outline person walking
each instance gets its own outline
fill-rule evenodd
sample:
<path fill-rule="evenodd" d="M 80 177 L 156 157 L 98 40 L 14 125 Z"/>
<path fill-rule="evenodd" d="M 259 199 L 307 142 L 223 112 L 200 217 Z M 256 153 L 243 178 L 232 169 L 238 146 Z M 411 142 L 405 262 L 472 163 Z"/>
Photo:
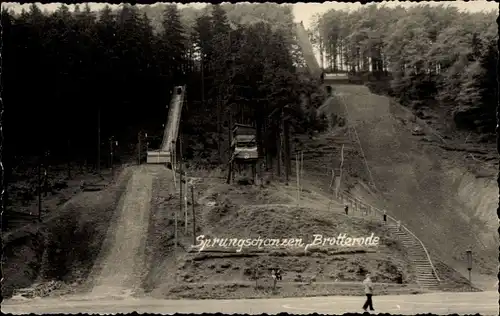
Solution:
<path fill-rule="evenodd" d="M 282 281 L 282 273 L 280 268 L 279 267 L 276 271 L 276 278 L 278 281 Z"/>
<path fill-rule="evenodd" d="M 384 210 L 383 215 L 383 219 L 385 225 L 387 222 L 387 217 L 386 210 Z"/>
<path fill-rule="evenodd" d="M 345 210 L 345 214 L 348 215 L 348 206 L 346 203 L 344 210 Z"/>
<path fill-rule="evenodd" d="M 401 220 L 398 220 L 397 225 L 397 227 L 398 233 L 401 229 Z"/>
<path fill-rule="evenodd" d="M 373 291 L 373 284 L 371 280 L 371 276 L 368 272 L 365 279 L 363 282 L 365 294 L 367 298 L 363 306 L 363 310 L 366 312 L 368 307 L 369 309 L 370 307 L 370 311 L 374 311 L 372 299 Z"/>

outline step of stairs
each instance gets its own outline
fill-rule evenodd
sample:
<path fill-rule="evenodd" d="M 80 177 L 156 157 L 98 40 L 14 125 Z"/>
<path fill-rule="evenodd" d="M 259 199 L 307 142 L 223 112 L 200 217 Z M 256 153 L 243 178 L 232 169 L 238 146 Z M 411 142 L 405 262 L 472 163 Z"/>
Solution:
<path fill-rule="evenodd" d="M 428 263 L 417 263 L 419 264 L 415 264 L 415 268 L 418 269 L 431 269 L 431 265 Z"/>
<path fill-rule="evenodd" d="M 416 259 L 412 260 L 413 264 L 417 265 L 422 264 L 429 265 L 429 261 L 426 259 Z"/>
<path fill-rule="evenodd" d="M 421 259 L 426 259 L 427 257 L 426 253 L 425 252 L 421 247 L 419 250 L 419 248 L 407 246 L 407 254 L 414 257 L 424 257 Z"/>
<path fill-rule="evenodd" d="M 419 274 L 420 275 L 424 276 L 429 275 L 433 276 L 434 278 L 433 270 L 429 267 L 425 269 L 415 269 Z"/>

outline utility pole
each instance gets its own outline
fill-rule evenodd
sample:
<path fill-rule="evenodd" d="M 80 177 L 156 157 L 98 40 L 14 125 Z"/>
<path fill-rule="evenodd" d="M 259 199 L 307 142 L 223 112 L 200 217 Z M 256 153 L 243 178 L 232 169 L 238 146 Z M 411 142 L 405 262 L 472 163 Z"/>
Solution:
<path fill-rule="evenodd" d="M 101 148 L 101 121 L 100 123 L 101 119 L 100 107 L 98 107 L 98 116 L 97 121 L 98 119 L 97 125 L 98 123 L 97 138 L 98 145 L 97 150 L 97 172 L 99 176 L 101 175 L 100 164 L 100 160 L 101 156 L 100 152 Z"/>
<path fill-rule="evenodd" d="M 193 245 L 197 244 L 196 243 L 196 222 L 195 209 L 194 190 L 194 185 L 192 182 L 191 187 L 191 191 L 192 209 L 192 214 L 193 232 Z"/>

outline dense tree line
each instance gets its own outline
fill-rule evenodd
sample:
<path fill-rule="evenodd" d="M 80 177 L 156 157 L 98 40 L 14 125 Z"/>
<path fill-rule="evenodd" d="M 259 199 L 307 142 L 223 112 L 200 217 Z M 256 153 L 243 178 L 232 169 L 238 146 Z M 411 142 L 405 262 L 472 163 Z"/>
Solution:
<path fill-rule="evenodd" d="M 101 128 L 101 147 L 106 150 L 108 137 L 114 136 L 124 144 L 135 145 L 138 129 L 160 131 L 167 115 L 166 106 L 169 102 L 173 86 L 187 84 L 187 106 L 183 115 L 182 127 L 185 133 L 199 134 L 201 142 L 210 131 L 221 139 L 229 121 L 257 124 L 261 149 L 268 154 L 274 151 L 273 144 L 264 141 L 277 131 L 268 115 L 277 109 L 290 104 L 290 113 L 298 131 L 317 122 L 304 114 L 299 102 L 300 93 L 311 94 L 317 89 L 308 77 L 296 71 L 297 56 L 292 53 L 294 44 L 293 35 L 289 29 L 261 21 L 244 24 L 232 15 L 235 22 L 229 21 L 225 10 L 219 5 L 211 6 L 191 16 L 191 26 L 188 22 L 190 18 L 182 15 L 175 5 L 167 5 L 162 8 L 161 29 L 155 30 L 147 13 L 133 6 L 125 5 L 115 12 L 108 7 L 99 12 L 92 12 L 88 6 L 76 7 L 73 13 L 64 4 L 55 12 L 48 14 L 41 11 L 35 4 L 29 10 L 18 15 L 2 10 L 3 36 L 3 89 L 5 105 L 5 141 L 7 170 L 18 156 L 41 155 L 49 150 L 51 156 L 63 160 L 74 157 L 96 162 L 98 121 Z"/>
<path fill-rule="evenodd" d="M 417 108 L 423 106 L 446 106 L 458 127 L 476 129 L 480 132 L 494 132 L 495 123 L 495 109 L 497 89 L 495 64 L 497 59 L 496 44 L 498 35 L 496 20 L 497 12 L 486 12 L 474 13 L 462 12 L 453 7 L 421 5 L 407 9 L 400 7 L 392 8 L 375 5 L 361 7 L 358 11 L 350 12 L 332 10 L 316 17 L 311 36 L 315 44 L 320 50 L 325 67 L 331 71 L 344 71 L 354 73 L 372 72 L 378 80 L 385 75 L 390 75 L 390 93 L 403 103 Z"/>

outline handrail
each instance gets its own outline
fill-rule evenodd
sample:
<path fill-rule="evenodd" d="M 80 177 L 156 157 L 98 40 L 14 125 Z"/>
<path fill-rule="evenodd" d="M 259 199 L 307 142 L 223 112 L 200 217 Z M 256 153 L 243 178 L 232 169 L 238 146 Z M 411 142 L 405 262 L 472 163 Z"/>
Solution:
<path fill-rule="evenodd" d="M 421 240 L 412 232 L 404 225 L 401 224 L 401 226 L 404 229 L 419 242 L 422 247 L 423 248 L 429 262 L 436 278 L 440 283 L 441 281 L 433 264 L 429 254 L 426 248 Z M 383 211 L 363 201 L 362 200 L 351 195 L 345 191 L 344 191 L 340 193 L 340 194 L 357 201 L 361 204 L 362 204 L 366 207 L 370 207 L 372 209 L 377 211 L 378 212 L 383 214 Z M 386 214 L 387 217 L 393 221 L 398 222 L 400 222 L 391 216 Z"/>

